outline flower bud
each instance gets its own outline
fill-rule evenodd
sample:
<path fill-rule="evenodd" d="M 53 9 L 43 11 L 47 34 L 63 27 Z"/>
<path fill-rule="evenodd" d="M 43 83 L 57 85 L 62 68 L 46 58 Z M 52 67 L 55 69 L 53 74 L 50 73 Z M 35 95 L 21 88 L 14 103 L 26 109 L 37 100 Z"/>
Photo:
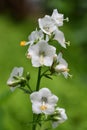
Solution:
<path fill-rule="evenodd" d="M 29 80 L 30 80 L 30 74 L 31 73 L 27 72 L 26 79 Z"/>

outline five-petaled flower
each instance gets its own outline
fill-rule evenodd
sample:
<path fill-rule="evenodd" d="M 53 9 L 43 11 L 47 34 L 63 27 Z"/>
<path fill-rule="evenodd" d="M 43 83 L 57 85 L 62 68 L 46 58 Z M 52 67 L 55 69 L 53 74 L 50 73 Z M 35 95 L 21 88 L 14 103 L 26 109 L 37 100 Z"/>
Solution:
<path fill-rule="evenodd" d="M 28 38 L 29 40 L 28 44 L 29 43 L 31 45 L 34 43 L 36 43 L 41 40 L 44 39 L 44 35 L 42 31 L 43 30 L 39 30 L 39 32 L 37 29 L 31 33 Z"/>
<path fill-rule="evenodd" d="M 53 19 L 48 15 L 46 15 L 42 18 L 39 18 L 38 20 L 40 29 L 45 33 L 49 35 L 51 35 L 51 33 L 55 31 L 57 28 L 55 24 Z"/>
<path fill-rule="evenodd" d="M 54 9 L 51 17 L 54 21 L 55 23 L 58 27 L 63 25 L 64 15 L 59 13 L 58 13 L 57 9 Z"/>
<path fill-rule="evenodd" d="M 46 41 L 43 40 L 41 41 L 36 44 L 29 47 L 28 51 L 28 55 L 31 59 L 32 63 L 32 66 L 37 67 L 43 66 L 43 65 L 47 66 L 51 66 L 52 65 L 54 56 L 56 52 L 56 48 L 48 44 Z"/>
<path fill-rule="evenodd" d="M 23 67 L 14 67 L 11 74 L 10 75 L 10 76 L 7 82 L 7 85 L 10 86 L 11 91 L 13 91 L 18 87 L 20 87 L 20 79 L 16 79 L 16 77 L 21 77 L 23 74 Z"/>
<path fill-rule="evenodd" d="M 47 88 L 43 88 L 41 89 L 37 92 L 33 92 L 30 96 L 31 101 L 32 103 L 32 107 L 33 113 L 39 114 L 42 113 L 49 115 L 53 113 L 54 113 L 55 109 L 55 106 L 58 100 L 58 97 L 52 94 L 50 90 Z"/>

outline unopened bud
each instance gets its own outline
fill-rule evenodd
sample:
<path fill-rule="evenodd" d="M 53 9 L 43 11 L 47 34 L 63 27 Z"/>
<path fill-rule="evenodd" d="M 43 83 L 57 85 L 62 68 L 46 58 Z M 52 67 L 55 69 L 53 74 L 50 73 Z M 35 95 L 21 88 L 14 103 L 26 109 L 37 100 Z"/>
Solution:
<path fill-rule="evenodd" d="M 13 81 L 9 81 L 8 80 L 7 85 L 11 87 L 16 87 L 20 82 L 20 80 L 17 80 Z"/>
<path fill-rule="evenodd" d="M 30 74 L 31 73 L 27 72 L 26 79 L 29 80 L 30 80 Z"/>
<path fill-rule="evenodd" d="M 57 116 L 59 115 L 55 116 L 51 119 L 54 121 L 57 121 L 61 119 L 60 117 Z"/>

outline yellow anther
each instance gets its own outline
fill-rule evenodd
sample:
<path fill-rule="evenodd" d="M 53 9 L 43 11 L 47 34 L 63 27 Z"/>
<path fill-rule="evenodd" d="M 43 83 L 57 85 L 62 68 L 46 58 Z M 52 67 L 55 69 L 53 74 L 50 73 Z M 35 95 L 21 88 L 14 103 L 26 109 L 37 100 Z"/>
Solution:
<path fill-rule="evenodd" d="M 41 106 L 40 107 L 41 110 L 46 110 L 47 108 L 47 106 L 43 105 Z"/>
<path fill-rule="evenodd" d="M 26 41 L 21 41 L 20 44 L 20 46 L 25 46 L 26 45 Z"/>

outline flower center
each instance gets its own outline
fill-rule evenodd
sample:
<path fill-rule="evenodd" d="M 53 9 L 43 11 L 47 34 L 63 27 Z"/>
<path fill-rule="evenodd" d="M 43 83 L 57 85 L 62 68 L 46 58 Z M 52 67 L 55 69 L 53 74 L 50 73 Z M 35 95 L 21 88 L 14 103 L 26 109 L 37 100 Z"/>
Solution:
<path fill-rule="evenodd" d="M 40 106 L 40 110 L 44 111 L 45 110 L 47 109 L 47 104 L 46 106 L 47 100 L 47 98 L 46 97 L 42 97 L 41 102 L 42 100 L 42 105 Z"/>
<path fill-rule="evenodd" d="M 44 111 L 45 109 L 46 111 L 47 107 L 44 101 L 43 100 L 41 107 L 40 105 L 40 110 Z"/>
<path fill-rule="evenodd" d="M 40 64 L 43 65 L 44 63 L 44 56 L 42 55 L 40 55 Z"/>
<path fill-rule="evenodd" d="M 43 105 L 39 107 L 41 108 L 39 109 L 43 110 L 43 111 L 47 109 L 47 106 Z"/>
<path fill-rule="evenodd" d="M 51 27 L 46 26 L 43 28 L 45 31 L 49 33 L 49 36 L 53 31 L 53 29 L 51 25 L 49 26 Z"/>
<path fill-rule="evenodd" d="M 47 101 L 47 98 L 46 97 L 42 97 L 41 101 L 44 103 L 48 102 Z"/>
<path fill-rule="evenodd" d="M 40 64 L 43 65 L 44 63 L 44 59 L 45 53 L 44 52 L 40 52 Z"/>

